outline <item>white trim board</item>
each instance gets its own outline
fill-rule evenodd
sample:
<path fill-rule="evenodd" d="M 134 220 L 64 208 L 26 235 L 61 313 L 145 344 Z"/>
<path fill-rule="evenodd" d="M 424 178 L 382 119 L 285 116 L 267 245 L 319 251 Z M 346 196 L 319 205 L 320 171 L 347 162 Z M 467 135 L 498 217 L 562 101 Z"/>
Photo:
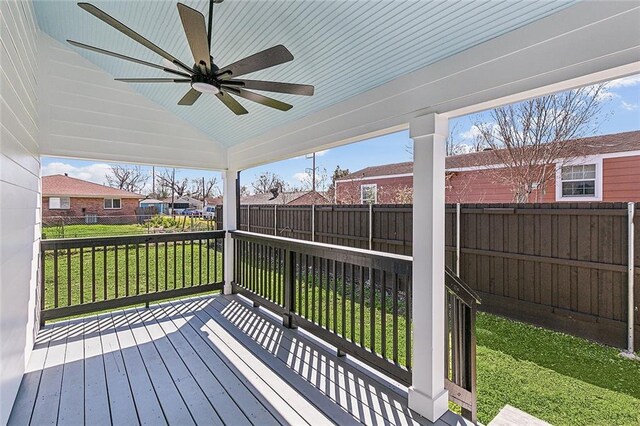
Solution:
<path fill-rule="evenodd" d="M 543 19 L 394 80 L 381 86 L 301 119 L 229 148 L 228 161 L 230 169 L 239 170 L 353 142 L 369 137 L 406 129 L 410 119 L 432 112 L 447 113 L 452 116 L 463 111 L 468 113 L 488 102 L 506 98 L 511 102 L 640 72 L 640 6 L 635 2 L 582 2 Z"/>

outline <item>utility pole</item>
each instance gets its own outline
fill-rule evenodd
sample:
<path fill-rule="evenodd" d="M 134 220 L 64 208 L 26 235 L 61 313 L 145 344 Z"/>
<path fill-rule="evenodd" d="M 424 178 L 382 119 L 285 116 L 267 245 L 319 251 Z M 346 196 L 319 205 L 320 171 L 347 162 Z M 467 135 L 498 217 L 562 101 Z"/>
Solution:
<path fill-rule="evenodd" d="M 206 203 L 206 198 L 205 183 L 205 179 L 206 178 L 202 177 L 202 186 L 203 204 L 203 208 Z"/>
<path fill-rule="evenodd" d="M 155 177 L 155 166 L 152 166 L 152 192 L 154 195 L 154 197 L 157 197 L 155 185 L 156 180 Z"/>
<path fill-rule="evenodd" d="M 172 193 L 171 197 L 172 201 L 171 206 L 172 217 L 175 217 L 175 168 L 173 168 L 172 175 Z"/>
<path fill-rule="evenodd" d="M 312 191 L 315 192 L 316 190 L 316 152 L 309 154 L 305 155 L 307 159 L 311 158 L 312 160 L 312 166 L 311 170 L 307 169 L 306 170 L 307 173 L 311 173 L 312 181 Z"/>

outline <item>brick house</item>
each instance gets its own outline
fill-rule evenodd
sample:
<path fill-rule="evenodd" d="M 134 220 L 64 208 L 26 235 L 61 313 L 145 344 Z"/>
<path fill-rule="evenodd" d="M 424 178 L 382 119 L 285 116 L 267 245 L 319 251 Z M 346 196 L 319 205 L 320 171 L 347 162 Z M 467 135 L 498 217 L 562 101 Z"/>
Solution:
<path fill-rule="evenodd" d="M 109 217 L 114 218 L 105 223 L 136 223 L 136 211 L 143 196 L 139 194 L 86 181 L 64 175 L 52 175 L 42 177 L 42 219 L 57 217 L 74 218 L 77 223 L 97 223 L 100 217 Z"/>
<path fill-rule="evenodd" d="M 581 157 L 571 161 L 557 163 L 555 177 L 537 186 L 530 195 L 529 202 L 578 202 L 591 201 L 615 202 L 640 201 L 640 131 L 629 132 L 579 139 L 574 142 L 581 146 Z M 405 162 L 363 168 L 336 181 L 336 202 L 342 204 L 365 203 L 391 204 L 412 202 L 413 162 Z M 491 173 L 486 172 L 490 168 L 500 168 L 495 163 L 495 154 L 489 151 L 446 157 L 446 203 L 513 203 L 513 193 L 510 186 L 494 182 Z"/>

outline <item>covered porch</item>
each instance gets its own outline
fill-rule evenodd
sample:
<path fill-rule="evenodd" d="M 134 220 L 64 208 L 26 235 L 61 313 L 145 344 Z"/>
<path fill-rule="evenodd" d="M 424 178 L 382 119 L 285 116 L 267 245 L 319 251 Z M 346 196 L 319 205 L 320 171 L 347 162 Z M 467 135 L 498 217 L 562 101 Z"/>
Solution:
<path fill-rule="evenodd" d="M 85 37 L 91 34 L 68 3 L 1 2 L 3 26 L 1 226 L 1 380 L 0 423 L 24 424 L 89 422 L 122 423 L 271 423 L 460 424 L 464 420 L 448 411 L 449 400 L 461 404 L 465 417 L 474 420 L 474 295 L 444 265 L 445 146 L 449 118 L 528 98 L 640 72 L 640 6 L 632 2 L 563 2 L 539 7 L 491 9 L 487 4 L 460 4 L 421 25 L 408 25 L 415 13 L 401 6 L 397 20 L 381 19 L 389 12 L 354 3 L 364 24 L 350 29 L 341 39 L 343 90 L 333 90 L 334 78 L 310 65 L 322 50 L 310 40 L 300 43 L 303 29 L 276 34 L 298 49 L 307 64 L 292 74 L 318 84 L 317 102 L 301 103 L 298 114 L 258 110 L 243 118 L 224 115 L 224 107 L 207 103 L 191 115 L 176 107 L 176 92 L 144 89 L 113 81 L 114 73 L 126 71 L 64 45 L 65 31 Z M 237 231 L 241 171 L 250 168 L 408 128 L 414 147 L 413 232 L 413 258 L 246 233 Z M 41 205 L 40 159 L 41 155 L 220 170 L 224 179 L 224 230 L 210 233 L 167 234 L 163 236 L 40 241 Z M 274 17 L 337 23 L 346 15 L 336 6 L 289 10 L 289 2 L 274 2 L 272 11 L 252 14 L 254 21 L 234 15 L 244 25 L 268 35 Z M 119 17 L 149 33 L 163 27 L 158 42 L 187 49 L 181 28 L 162 25 L 174 3 L 153 2 L 156 22 L 147 23 L 137 1 Z M 440 37 L 431 36 L 400 58 L 394 46 L 445 26 L 457 29 Z M 365 42 L 351 49 L 351 39 L 376 40 L 378 35 L 374 22 L 385 27 L 393 46 L 382 52 Z M 137 265 L 132 283 L 107 270 L 119 257 Z M 70 279 L 75 255 L 90 273 L 88 281 Z M 257 42 L 249 37 L 241 42 L 244 55 L 252 52 Z M 153 305 L 158 301 L 213 292 L 222 293 Z M 371 72 L 371 58 L 394 72 Z M 95 316 L 46 324 L 52 320 L 89 313 Z M 138 56 L 158 62 L 151 52 L 139 49 Z M 155 276 L 149 271 L 150 251 L 155 255 Z M 241 52 L 223 51 L 230 63 Z M 481 20 L 499 15 L 501 26 Z M 204 11 L 209 2 L 191 2 Z M 167 268 L 161 281 L 157 265 Z M 101 41 L 116 43 L 106 32 Z M 146 266 L 145 280 L 137 271 Z M 260 78 L 279 78 L 266 72 Z M 472 23 L 477 32 L 466 34 Z"/>

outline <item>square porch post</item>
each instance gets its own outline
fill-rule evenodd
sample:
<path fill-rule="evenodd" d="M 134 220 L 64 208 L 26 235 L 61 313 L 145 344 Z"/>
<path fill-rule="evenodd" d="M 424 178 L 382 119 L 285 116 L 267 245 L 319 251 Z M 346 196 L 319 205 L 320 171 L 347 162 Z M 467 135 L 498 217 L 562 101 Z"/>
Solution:
<path fill-rule="evenodd" d="M 237 230 L 239 206 L 239 171 L 227 170 L 222 173 L 223 181 L 223 218 L 224 230 L 229 231 Z M 227 232 L 224 244 L 224 283 L 223 294 L 232 294 L 232 282 L 234 278 L 234 272 L 235 254 L 233 242 L 231 235 Z"/>
<path fill-rule="evenodd" d="M 445 387 L 445 323 L 445 246 L 444 242 L 445 222 L 445 166 L 446 136 L 448 132 L 448 119 L 435 113 L 413 119 L 410 124 L 410 135 L 414 142 L 413 187 L 413 258 L 412 296 L 413 338 L 412 386 L 409 390 L 409 407 L 431 421 L 435 421 L 448 410 L 448 393 Z"/>

